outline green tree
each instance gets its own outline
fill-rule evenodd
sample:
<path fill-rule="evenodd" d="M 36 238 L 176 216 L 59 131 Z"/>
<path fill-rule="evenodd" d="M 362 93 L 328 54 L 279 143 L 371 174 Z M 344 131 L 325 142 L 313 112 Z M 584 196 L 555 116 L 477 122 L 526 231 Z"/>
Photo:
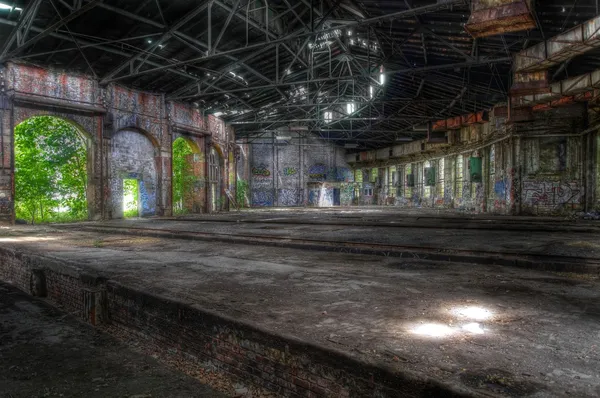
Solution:
<path fill-rule="evenodd" d="M 48 116 L 41 116 L 28 119 L 15 128 L 15 206 L 17 218 L 27 219 L 34 223 L 83 219 L 87 217 L 86 191 L 87 187 L 87 158 L 85 144 L 76 129 L 69 123 L 59 118 Z"/>
<path fill-rule="evenodd" d="M 236 201 L 239 207 L 242 208 L 247 207 L 246 205 L 249 201 L 248 202 L 249 185 L 247 181 L 243 180 L 239 180 L 237 181 L 236 192 Z"/>
<path fill-rule="evenodd" d="M 196 181 L 196 177 L 194 176 L 193 169 L 190 158 L 193 153 L 192 149 L 188 142 L 182 138 L 178 138 L 173 143 L 173 178 L 172 182 L 173 190 L 173 209 L 176 214 L 181 214 L 185 212 L 184 201 L 187 196 L 192 194 L 194 184 Z"/>

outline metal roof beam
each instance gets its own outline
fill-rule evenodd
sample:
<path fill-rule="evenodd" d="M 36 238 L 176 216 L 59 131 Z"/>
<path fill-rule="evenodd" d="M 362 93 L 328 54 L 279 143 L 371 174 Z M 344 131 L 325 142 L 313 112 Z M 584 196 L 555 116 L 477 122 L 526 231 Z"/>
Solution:
<path fill-rule="evenodd" d="M 220 58 L 226 56 L 250 51 L 258 49 L 270 44 L 284 43 L 289 41 L 321 34 L 339 29 L 339 27 L 330 27 L 316 32 L 292 33 L 284 37 L 272 40 L 225 51 L 215 54 L 198 57 L 183 61 L 176 62 L 170 65 L 129 74 L 108 80 L 107 82 L 133 77 L 138 75 L 151 73 L 174 67 Z M 346 27 L 369 25 L 387 19 L 406 18 L 437 11 L 459 4 L 464 4 L 464 0 L 441 0 L 435 4 L 383 15 L 355 22 L 351 24 L 346 25 Z M 216 0 L 214 1 L 218 4 L 223 4 Z"/>
<path fill-rule="evenodd" d="M 34 20 L 42 0 L 36 0 L 28 5 L 26 9 L 22 12 L 21 16 L 16 25 L 9 36 L 4 43 L 2 50 L 0 52 L 0 58 L 4 58 L 16 40 L 18 45 L 23 43 L 19 43 L 19 35 L 22 40 L 26 40 L 27 36 L 33 20 Z M 23 32 L 20 30 L 23 29 Z"/>
<path fill-rule="evenodd" d="M 208 4 L 203 4 L 185 15 L 174 24 L 156 41 L 155 41 L 147 52 L 147 56 L 144 60 L 136 69 L 138 72 L 142 65 L 146 62 L 150 54 L 152 54 L 163 42 L 169 38 L 182 26 L 207 8 Z M 143 51 L 130 57 L 101 78 L 100 84 L 106 84 L 110 79 L 129 66 L 133 62 L 139 59 L 143 55 Z"/>
<path fill-rule="evenodd" d="M 0 64 L 1 63 L 11 58 L 42 39 L 54 32 L 60 27 L 75 19 L 80 16 L 89 11 L 95 7 L 104 0 L 92 0 L 84 6 L 74 11 L 50 26 L 41 32 L 37 35 L 3 56 L 0 60 Z"/>
<path fill-rule="evenodd" d="M 512 62 L 512 58 L 507 57 L 501 58 L 482 58 L 475 60 L 466 62 L 447 64 L 425 66 L 423 67 L 384 71 L 384 75 L 409 75 L 434 71 L 448 69 L 453 69 L 498 63 Z M 251 91 L 277 87 L 287 87 L 293 85 L 301 85 L 324 82 L 364 79 L 365 77 L 361 75 L 354 75 L 352 76 L 337 76 L 319 78 L 301 81 L 293 81 L 267 85 L 257 86 L 251 86 L 247 88 L 228 90 L 217 92 L 208 92 L 201 95 L 201 97 L 224 94 L 229 94 L 233 92 L 247 92 Z M 184 99 L 187 97 L 180 97 L 176 99 Z"/>

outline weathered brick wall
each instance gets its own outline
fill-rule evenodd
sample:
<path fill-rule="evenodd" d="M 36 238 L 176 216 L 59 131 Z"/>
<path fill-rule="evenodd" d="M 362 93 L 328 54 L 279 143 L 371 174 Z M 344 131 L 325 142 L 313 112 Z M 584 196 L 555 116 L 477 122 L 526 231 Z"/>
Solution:
<path fill-rule="evenodd" d="M 248 383 L 262 387 L 283 397 L 336 397 L 369 396 L 373 397 L 424 396 L 443 392 L 440 388 L 432 383 L 418 381 L 407 376 L 363 363 L 349 357 L 342 353 L 300 341 L 294 338 L 279 336 L 216 314 L 146 294 L 109 282 L 107 286 L 108 311 L 112 327 L 133 335 L 142 336 L 157 349 L 167 352 L 211 370 L 227 375 L 232 379 L 242 383 Z"/>
<path fill-rule="evenodd" d="M 64 310 L 92 323 L 94 319 L 101 320 L 106 331 L 130 336 L 141 342 L 144 348 L 152 348 L 164 357 L 173 357 L 221 374 L 238 383 L 256 386 L 284 397 L 337 397 L 368 396 L 382 398 L 428 396 L 456 396 L 434 382 L 419 380 L 411 375 L 395 372 L 384 365 L 376 366 L 359 361 L 340 352 L 301 341 L 293 337 L 275 335 L 259 328 L 218 314 L 125 287 L 116 282 L 83 272 L 74 265 L 32 254 L 18 253 L 0 246 L 0 280 L 13 284 L 25 292 L 32 293 L 31 278 L 34 271 L 44 273 L 46 284 L 47 299 Z M 89 306 L 94 301 L 101 304 L 101 308 Z M 93 292 L 104 292 L 92 299 Z"/>
<path fill-rule="evenodd" d="M 86 319 L 83 295 L 84 288 L 103 286 L 104 280 L 95 276 L 82 273 L 72 264 L 67 264 L 58 260 L 50 259 L 34 254 L 26 254 L 12 249 L 0 248 L 0 280 L 9 283 L 30 294 L 40 294 L 36 289 L 33 274 L 37 273 L 43 276 L 44 296 L 54 304 L 59 306 L 64 310 L 76 316 Z"/>
<path fill-rule="evenodd" d="M 6 91 L 6 70 L 0 65 L 0 222 L 12 222 L 13 197 L 12 180 L 12 128 L 11 113 L 7 106 L 8 104 L 8 99 Z"/>
<path fill-rule="evenodd" d="M 87 76 L 75 73 L 68 73 L 29 65 L 9 63 L 7 70 L 8 89 L 20 93 L 29 94 L 43 97 L 49 99 L 58 99 L 75 104 L 102 105 L 102 91 L 99 89 L 97 81 Z"/>
<path fill-rule="evenodd" d="M 171 168 L 172 146 L 175 131 L 191 134 L 203 141 L 200 147 L 199 156 L 206 152 L 204 137 L 213 137 L 223 159 L 222 188 L 232 188 L 235 163 L 229 152 L 233 151 L 231 128 L 227 129 L 222 120 L 212 117 L 206 118 L 199 109 L 186 104 L 171 102 L 167 104 L 163 96 L 131 89 L 113 84 L 101 89 L 96 80 L 88 76 L 19 64 L 9 63 L 7 67 L 0 67 L 0 94 L 8 97 L 8 109 L 0 109 L 1 164 L 0 171 L 0 221 L 13 221 L 13 191 L 12 138 L 14 126 L 32 116 L 49 115 L 62 118 L 70 122 L 85 136 L 88 147 L 88 212 L 91 219 L 118 217 L 123 213 L 117 208 L 122 201 L 121 193 L 123 173 L 139 173 L 129 167 L 119 167 L 131 153 L 139 159 L 151 157 L 155 168 L 151 179 L 140 179 L 141 183 L 148 192 L 149 205 L 144 208 L 144 214 L 170 215 L 172 210 L 171 197 Z M 122 130 L 137 131 L 151 141 L 152 149 L 135 138 L 128 143 L 119 142 L 115 145 L 111 142 Z M 199 192 L 193 206 L 205 206 L 198 211 L 206 211 L 206 192 Z M 128 145 L 143 145 L 144 155 L 134 148 Z M 203 164 L 198 170 L 205 169 Z M 201 175 L 199 184 L 203 184 Z"/>

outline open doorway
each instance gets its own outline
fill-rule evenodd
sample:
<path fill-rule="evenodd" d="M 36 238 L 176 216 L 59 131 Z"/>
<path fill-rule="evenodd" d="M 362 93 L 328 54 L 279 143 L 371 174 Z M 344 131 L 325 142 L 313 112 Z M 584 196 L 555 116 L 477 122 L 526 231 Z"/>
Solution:
<path fill-rule="evenodd" d="M 87 190 L 88 186 L 88 139 L 73 123 L 57 117 L 49 116 L 38 116 L 27 119 L 14 128 L 15 192 L 15 210 L 17 219 L 33 224 L 84 220 L 88 218 Z"/>
<path fill-rule="evenodd" d="M 139 209 L 139 184 L 137 179 L 123 179 L 123 214 L 124 218 L 139 217 L 140 212 Z"/>

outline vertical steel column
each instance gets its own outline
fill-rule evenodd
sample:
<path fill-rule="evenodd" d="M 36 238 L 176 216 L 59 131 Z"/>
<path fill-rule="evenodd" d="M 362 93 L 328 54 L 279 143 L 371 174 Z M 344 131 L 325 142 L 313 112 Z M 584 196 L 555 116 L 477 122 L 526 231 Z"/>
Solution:
<path fill-rule="evenodd" d="M 208 44 L 208 53 L 210 54 L 212 50 L 212 11 L 213 1 L 210 1 L 207 8 L 208 12 Z"/>

